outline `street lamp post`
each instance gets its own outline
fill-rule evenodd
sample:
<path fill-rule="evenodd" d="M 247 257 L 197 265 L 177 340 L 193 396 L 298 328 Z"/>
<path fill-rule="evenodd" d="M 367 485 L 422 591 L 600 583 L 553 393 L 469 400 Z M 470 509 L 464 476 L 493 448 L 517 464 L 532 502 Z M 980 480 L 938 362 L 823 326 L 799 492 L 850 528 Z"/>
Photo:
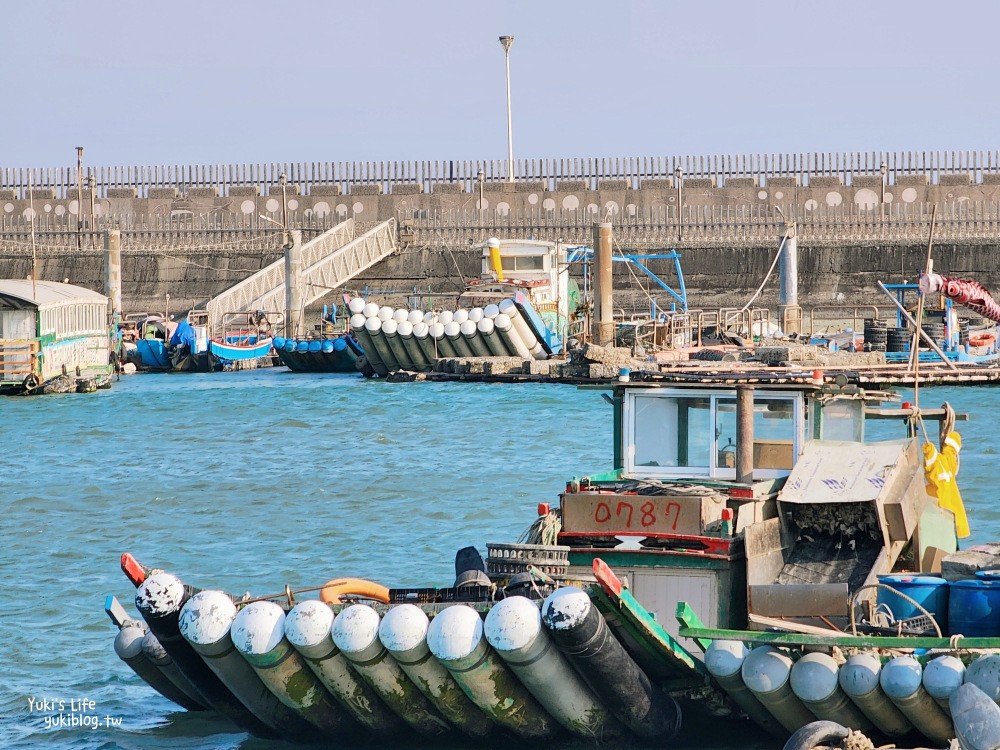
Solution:
<path fill-rule="evenodd" d="M 279 182 L 282 194 L 282 223 L 283 232 L 287 232 L 288 227 L 287 222 L 287 176 L 283 171 L 279 177 Z"/>
<path fill-rule="evenodd" d="M 683 170 L 679 165 L 675 170 L 674 174 L 676 182 L 677 204 L 677 215 L 678 237 L 682 238 L 681 212 L 683 204 Z"/>
<path fill-rule="evenodd" d="M 78 250 L 82 250 L 82 218 L 83 212 L 82 197 L 83 189 L 82 176 L 83 146 L 76 146 L 77 158 L 77 210 L 76 214 L 77 224 L 77 238 Z"/>
<path fill-rule="evenodd" d="M 506 69 L 507 114 L 508 134 L 508 182 L 514 182 L 513 165 L 512 128 L 511 100 L 509 52 L 514 40 L 513 36 L 505 35 L 498 38 L 505 53 Z"/>
<path fill-rule="evenodd" d="M 885 197 L 887 173 L 888 169 L 887 164 L 884 160 L 880 165 L 881 183 L 880 205 L 882 217 L 884 218 L 885 212 Z"/>
<path fill-rule="evenodd" d="M 485 171 L 481 168 L 480 168 L 477 175 L 477 179 L 479 188 L 479 204 L 480 216 L 483 216 L 482 212 L 485 210 L 484 195 Z"/>

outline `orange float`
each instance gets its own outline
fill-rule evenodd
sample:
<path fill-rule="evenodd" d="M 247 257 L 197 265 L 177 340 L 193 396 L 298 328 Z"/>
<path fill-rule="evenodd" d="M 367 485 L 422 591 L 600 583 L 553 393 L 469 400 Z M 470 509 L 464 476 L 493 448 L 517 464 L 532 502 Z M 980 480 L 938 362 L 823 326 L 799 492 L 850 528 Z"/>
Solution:
<path fill-rule="evenodd" d="M 980 347 L 990 347 L 996 344 L 996 335 L 989 333 L 985 333 L 981 334 L 977 334 L 970 337 L 969 342 L 971 346 Z"/>
<path fill-rule="evenodd" d="M 334 579 L 326 583 L 320 592 L 320 601 L 329 604 L 337 604 L 344 603 L 344 597 L 368 599 L 388 604 L 390 600 L 389 589 L 382 585 L 365 579 L 349 578 Z"/>

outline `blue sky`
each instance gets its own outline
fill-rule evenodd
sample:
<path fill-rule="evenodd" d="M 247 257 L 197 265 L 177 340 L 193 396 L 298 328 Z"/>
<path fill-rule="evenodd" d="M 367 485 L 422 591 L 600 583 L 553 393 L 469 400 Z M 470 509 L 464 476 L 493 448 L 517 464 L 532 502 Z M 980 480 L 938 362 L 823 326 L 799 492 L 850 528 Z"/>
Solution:
<path fill-rule="evenodd" d="M 994 82 L 1000 4 L 987 0 L 951 3 L 911 1 L 606 2 L 547 0 L 516 2 L 413 2 L 269 0 L 153 2 L 36 0 L 4 4 L 2 79 L 7 100 L 0 118 L 0 168 L 75 164 L 75 146 L 82 145 L 89 165 L 425 159 L 505 159 L 507 146 L 504 58 L 497 36 L 510 33 L 515 158 L 541 158 L 857 150 L 975 150 L 996 148 L 1000 106 Z"/>

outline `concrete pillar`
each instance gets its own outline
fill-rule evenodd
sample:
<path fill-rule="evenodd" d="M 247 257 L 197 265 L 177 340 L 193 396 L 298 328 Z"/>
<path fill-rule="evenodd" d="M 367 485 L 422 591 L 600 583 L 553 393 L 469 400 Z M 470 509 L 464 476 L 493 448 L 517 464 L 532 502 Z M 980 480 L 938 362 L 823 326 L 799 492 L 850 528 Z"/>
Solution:
<path fill-rule="evenodd" d="M 105 257 L 104 270 L 104 293 L 109 299 L 109 313 L 113 316 L 122 312 L 122 279 L 121 256 L 121 233 L 119 229 L 104 231 L 104 253 Z"/>
<path fill-rule="evenodd" d="M 302 326 L 302 236 L 301 230 L 289 230 L 290 242 L 286 242 L 285 249 L 285 274 L 286 290 L 285 333 L 286 337 L 295 337 L 301 334 Z"/>
<path fill-rule="evenodd" d="M 779 285 L 778 318 L 780 326 L 787 326 L 784 333 L 799 333 L 801 314 L 798 303 L 797 264 L 797 228 L 795 222 L 789 222 L 780 224 L 781 237 L 786 237 L 779 263 Z"/>
<path fill-rule="evenodd" d="M 749 386 L 737 386 L 737 393 L 736 417 L 737 423 L 736 452 L 736 481 L 740 483 L 751 484 L 753 480 L 754 413 L 753 409 L 754 389 Z"/>
<path fill-rule="evenodd" d="M 594 223 L 593 230 L 594 260 L 594 312 L 592 320 L 592 337 L 595 343 L 602 346 L 611 346 L 614 342 L 612 262 L 612 226 L 610 222 Z"/>

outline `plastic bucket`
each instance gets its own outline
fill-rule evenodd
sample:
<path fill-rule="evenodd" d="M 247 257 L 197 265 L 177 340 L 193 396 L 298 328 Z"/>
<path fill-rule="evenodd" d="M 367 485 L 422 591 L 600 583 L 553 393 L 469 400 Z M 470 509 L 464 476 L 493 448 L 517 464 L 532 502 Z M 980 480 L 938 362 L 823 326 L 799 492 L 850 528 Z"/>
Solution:
<path fill-rule="evenodd" d="M 909 575 L 888 575 L 879 577 L 879 582 L 912 599 L 933 615 L 943 634 L 947 634 L 949 625 L 949 598 L 950 588 L 948 582 L 942 578 L 931 576 Z M 908 619 L 922 616 L 924 613 L 907 601 L 889 591 L 880 588 L 877 595 L 877 604 L 884 604 L 891 609 L 896 620 Z"/>
<path fill-rule="evenodd" d="M 1000 580 L 980 579 L 955 581 L 951 583 L 949 610 L 950 632 L 971 637 L 1000 637 Z"/>

